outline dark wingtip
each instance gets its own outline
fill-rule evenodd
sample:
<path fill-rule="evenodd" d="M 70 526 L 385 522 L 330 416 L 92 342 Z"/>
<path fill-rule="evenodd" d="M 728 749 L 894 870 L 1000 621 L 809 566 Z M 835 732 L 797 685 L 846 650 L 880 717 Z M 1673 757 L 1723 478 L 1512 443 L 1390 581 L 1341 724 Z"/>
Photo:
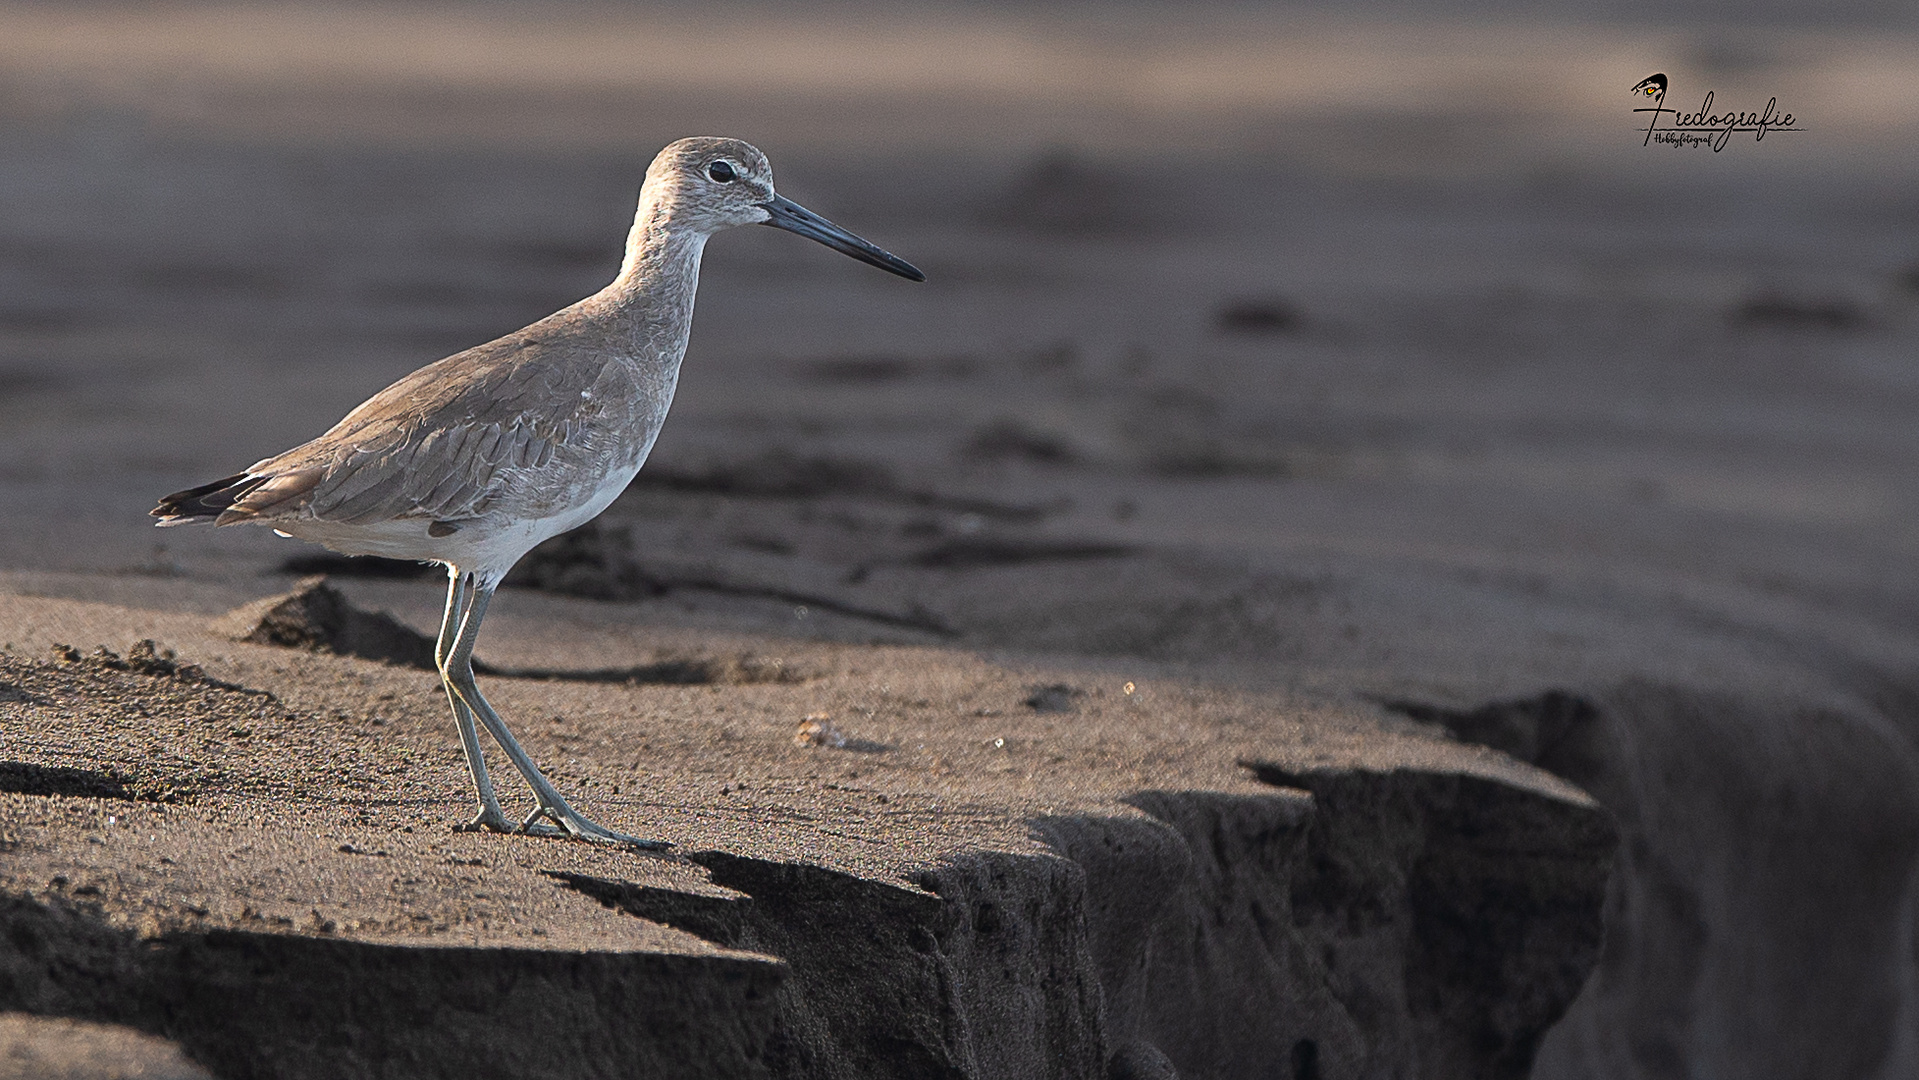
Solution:
<path fill-rule="evenodd" d="M 164 496 L 149 514 L 160 519 L 160 524 L 183 524 L 213 520 L 265 480 L 265 476 L 250 478 L 245 472 Z"/>

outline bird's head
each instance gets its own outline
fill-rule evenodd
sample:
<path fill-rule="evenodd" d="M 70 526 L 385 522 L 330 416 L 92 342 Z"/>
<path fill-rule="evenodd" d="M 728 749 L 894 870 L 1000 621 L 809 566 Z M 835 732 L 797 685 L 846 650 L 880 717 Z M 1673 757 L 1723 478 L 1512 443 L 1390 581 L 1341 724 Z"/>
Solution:
<path fill-rule="evenodd" d="M 770 163 L 759 149 L 739 139 L 693 136 L 665 146 L 649 167 L 641 194 L 643 204 L 650 200 L 664 221 L 710 233 L 741 225 L 767 224 L 802 235 L 862 261 L 916 281 L 925 280 L 919 269 L 775 193 Z"/>

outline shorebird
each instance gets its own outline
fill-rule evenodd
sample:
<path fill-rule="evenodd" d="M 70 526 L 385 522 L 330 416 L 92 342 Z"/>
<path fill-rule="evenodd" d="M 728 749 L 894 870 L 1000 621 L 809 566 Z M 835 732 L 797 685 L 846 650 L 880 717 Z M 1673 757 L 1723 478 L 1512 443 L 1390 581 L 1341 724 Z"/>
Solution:
<path fill-rule="evenodd" d="M 766 156 L 743 140 L 703 137 L 676 141 L 660 152 L 647 170 L 619 275 L 600 292 L 518 331 L 427 365 L 378 392 L 318 438 L 211 483 L 165 496 L 152 512 L 162 526 L 207 522 L 217 525 L 262 524 L 342 553 L 432 562 L 448 568 L 449 589 L 435 655 L 479 802 L 479 814 L 461 829 L 558 835 L 646 848 L 671 847 L 604 828 L 576 811 L 546 778 L 477 688 L 472 663 L 474 643 L 491 597 L 508 570 L 536 544 L 595 518 L 629 485 L 651 450 L 669 409 L 688 339 L 701 256 L 709 236 L 731 227 L 760 223 L 788 230 L 902 277 L 923 282 L 920 270 L 776 193 Z M 505 815 L 489 777 L 474 720 L 476 716 L 534 792 L 537 807 L 517 825 Z"/>

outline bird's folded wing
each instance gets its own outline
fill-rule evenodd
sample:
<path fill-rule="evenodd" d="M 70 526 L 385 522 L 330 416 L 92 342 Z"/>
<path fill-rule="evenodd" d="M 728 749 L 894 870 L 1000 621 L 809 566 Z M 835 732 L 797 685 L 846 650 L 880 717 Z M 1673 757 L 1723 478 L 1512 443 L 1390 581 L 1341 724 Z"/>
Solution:
<path fill-rule="evenodd" d="M 409 516 L 448 520 L 477 517 L 497 508 L 532 517 L 561 508 L 598 482 L 598 464 L 617 456 L 609 445 L 622 435 L 637 386 L 624 364 L 556 364 L 538 348 L 502 350 L 485 346 L 420 369 L 367 401 L 320 438 L 252 466 L 248 475 L 269 477 L 228 512 L 232 521 L 298 515 L 347 524 L 364 524 Z"/>
<path fill-rule="evenodd" d="M 525 424 L 468 423 L 421 431 L 417 438 L 393 446 L 353 450 L 340 457 L 312 492 L 306 510 L 316 518 L 356 525 L 402 517 L 429 517 L 443 521 L 481 516 L 501 499 L 530 494 L 542 484 L 539 475 L 565 445 Z"/>

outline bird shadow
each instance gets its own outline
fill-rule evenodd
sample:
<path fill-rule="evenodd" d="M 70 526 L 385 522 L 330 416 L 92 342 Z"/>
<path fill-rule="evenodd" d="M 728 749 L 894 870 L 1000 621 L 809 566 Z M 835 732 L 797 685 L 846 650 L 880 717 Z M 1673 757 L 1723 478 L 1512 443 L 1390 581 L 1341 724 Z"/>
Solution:
<path fill-rule="evenodd" d="M 110 773 L 64 766 L 48 766 L 16 761 L 0 761 L 0 792 L 38 796 L 55 796 L 133 800 L 136 796 L 123 777 Z"/>

